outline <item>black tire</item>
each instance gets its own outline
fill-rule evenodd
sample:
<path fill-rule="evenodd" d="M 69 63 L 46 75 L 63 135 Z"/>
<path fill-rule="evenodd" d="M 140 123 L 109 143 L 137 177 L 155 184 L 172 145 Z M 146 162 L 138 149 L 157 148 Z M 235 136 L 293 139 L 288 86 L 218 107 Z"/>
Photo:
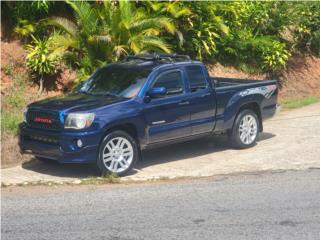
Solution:
<path fill-rule="evenodd" d="M 102 141 L 99 147 L 99 150 L 97 162 L 97 168 L 100 174 L 104 176 L 104 175 L 115 174 L 118 176 L 123 176 L 127 174 L 127 173 L 131 171 L 139 157 L 138 150 L 138 146 L 135 139 L 127 133 L 124 131 L 119 130 L 115 130 L 107 134 Z M 133 157 L 131 163 L 127 165 L 129 166 L 123 171 L 119 172 L 110 171 L 105 164 L 103 160 L 103 154 L 105 150 L 107 144 L 110 140 L 121 137 L 125 139 L 131 144 L 133 152 Z"/>
<path fill-rule="evenodd" d="M 249 148 L 255 145 L 259 134 L 260 126 L 260 122 L 256 114 L 256 113 L 251 110 L 247 109 L 245 109 L 238 113 L 234 122 L 232 130 L 229 135 L 229 138 L 233 147 L 238 149 L 242 149 Z M 255 139 L 250 139 L 249 143 L 245 143 L 242 139 L 241 141 L 240 132 L 240 124 L 242 120 L 243 120 L 245 116 L 251 116 L 255 119 L 256 123 L 256 132 L 254 136 L 254 133 L 251 137 Z"/>

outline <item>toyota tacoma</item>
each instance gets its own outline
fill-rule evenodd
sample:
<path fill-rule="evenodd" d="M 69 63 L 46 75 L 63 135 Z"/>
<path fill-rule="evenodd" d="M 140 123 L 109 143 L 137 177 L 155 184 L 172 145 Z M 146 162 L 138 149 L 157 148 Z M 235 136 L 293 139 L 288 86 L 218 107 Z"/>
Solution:
<path fill-rule="evenodd" d="M 275 80 L 246 80 L 231 78 L 210 77 L 206 68 L 202 62 L 192 60 L 186 55 L 137 55 L 128 56 L 125 60 L 104 66 L 91 75 L 89 79 L 83 82 L 72 92 L 66 95 L 39 101 L 28 105 L 24 113 L 24 122 L 20 124 L 19 133 L 19 144 L 22 153 L 29 153 L 42 160 L 50 159 L 63 163 L 95 163 L 102 174 L 115 173 L 122 176 L 129 172 L 141 155 L 141 150 L 157 146 L 179 142 L 214 134 L 227 134 L 233 146 L 240 149 L 254 146 L 260 133 L 263 129 L 262 121 L 273 116 L 276 110 L 278 88 Z"/>

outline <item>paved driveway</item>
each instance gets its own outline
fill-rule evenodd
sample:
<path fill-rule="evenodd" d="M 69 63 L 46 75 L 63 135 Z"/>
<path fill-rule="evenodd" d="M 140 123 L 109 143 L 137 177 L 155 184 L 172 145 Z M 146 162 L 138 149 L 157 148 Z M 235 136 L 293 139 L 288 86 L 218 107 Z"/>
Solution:
<path fill-rule="evenodd" d="M 254 148 L 243 150 L 233 150 L 228 144 L 226 137 L 211 137 L 152 150 L 143 153 L 143 161 L 138 164 L 132 174 L 122 179 L 142 180 L 168 178 L 191 177 L 200 177 L 241 172 L 297 169 L 320 168 L 320 104 L 315 104 L 303 108 L 290 111 L 284 111 L 280 113 L 272 119 L 264 123 L 264 132 L 260 136 L 258 144 Z M 95 175 L 95 172 L 91 166 L 48 164 L 39 163 L 36 159 L 17 167 L 1 170 L 2 178 L 2 183 L 11 184 L 39 181 L 76 181 L 80 179 Z"/>

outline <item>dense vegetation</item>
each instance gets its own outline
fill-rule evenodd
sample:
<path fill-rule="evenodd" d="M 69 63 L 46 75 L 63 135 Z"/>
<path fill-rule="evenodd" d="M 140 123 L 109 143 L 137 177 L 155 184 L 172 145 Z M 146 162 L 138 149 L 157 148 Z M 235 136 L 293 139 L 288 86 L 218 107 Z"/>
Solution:
<path fill-rule="evenodd" d="M 320 55 L 320 2 L 253 2 L 249 1 L 233 2 L 180 2 L 176 1 L 166 2 L 138 1 L 134 2 L 120 1 L 104 1 L 86 2 L 74 1 L 57 2 L 43 0 L 30 2 L 2 2 L 2 15 L 9 19 L 13 30 L 12 34 L 17 36 L 25 42 L 28 53 L 27 58 L 27 65 L 32 73 L 36 73 L 41 84 L 44 75 L 53 74 L 63 64 L 77 71 L 79 79 L 84 79 L 98 67 L 107 63 L 121 59 L 126 55 L 148 52 L 167 52 L 186 53 L 197 59 L 209 62 L 220 62 L 224 64 L 230 64 L 249 72 L 267 72 L 273 74 L 283 69 L 290 56 L 298 53 Z"/>

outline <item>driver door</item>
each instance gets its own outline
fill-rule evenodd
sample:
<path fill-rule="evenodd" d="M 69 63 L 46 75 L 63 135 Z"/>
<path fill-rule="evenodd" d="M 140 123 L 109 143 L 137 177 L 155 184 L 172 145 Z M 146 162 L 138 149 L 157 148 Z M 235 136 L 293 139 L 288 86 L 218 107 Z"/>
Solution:
<path fill-rule="evenodd" d="M 154 98 L 148 103 L 146 103 L 144 113 L 147 124 L 148 144 L 157 143 L 166 141 L 185 137 L 191 135 L 191 128 L 189 124 L 190 120 L 190 111 L 189 102 L 185 93 L 185 85 L 183 79 L 183 75 L 181 69 L 175 69 L 160 73 L 153 82 L 150 89 L 154 87 L 165 87 L 167 91 L 166 95 L 159 98 Z"/>

